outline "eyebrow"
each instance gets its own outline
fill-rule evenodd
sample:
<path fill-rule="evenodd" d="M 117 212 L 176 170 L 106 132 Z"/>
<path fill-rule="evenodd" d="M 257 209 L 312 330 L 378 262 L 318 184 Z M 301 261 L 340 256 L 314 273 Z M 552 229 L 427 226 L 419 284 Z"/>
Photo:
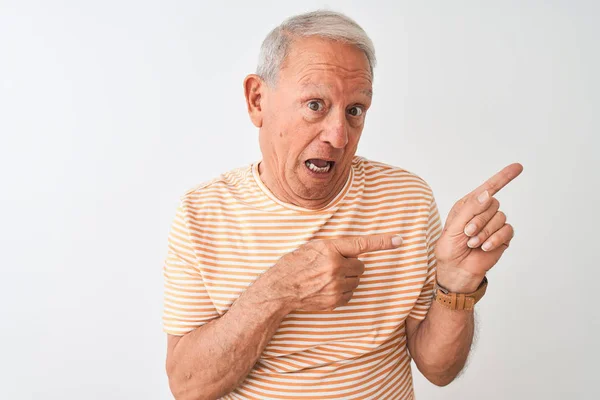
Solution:
<path fill-rule="evenodd" d="M 373 90 L 371 89 L 367 89 L 369 90 L 362 89 L 364 90 L 359 91 L 370 98 L 374 97 L 373 96 Z"/>

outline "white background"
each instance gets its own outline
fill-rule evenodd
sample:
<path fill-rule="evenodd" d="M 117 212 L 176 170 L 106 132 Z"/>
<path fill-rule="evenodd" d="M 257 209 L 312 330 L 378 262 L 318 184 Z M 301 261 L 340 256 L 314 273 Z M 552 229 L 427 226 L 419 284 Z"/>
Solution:
<path fill-rule="evenodd" d="M 523 174 L 497 196 L 517 232 L 511 247 L 491 274 L 489 291 L 478 307 L 480 334 L 466 373 L 447 388 L 436 388 L 414 372 L 418 399 L 598 399 L 599 278 L 598 249 L 600 64 L 600 3 L 579 1 L 327 2 L 79 1 L 0 1 L 0 255 L 0 399 L 170 399 L 164 365 L 166 342 L 161 327 L 162 261 L 166 254 L 167 234 L 180 196 L 188 189 L 227 170 L 259 159 L 257 133 L 246 113 L 241 84 L 246 74 L 254 72 L 260 43 L 267 33 L 288 16 L 326 6 L 346 13 L 362 25 L 375 42 L 379 63 L 375 73 L 375 95 L 358 154 L 402 167 L 423 176 L 434 189 L 442 215 L 446 216 L 453 203 L 505 165 L 518 160 L 526 167 Z"/>

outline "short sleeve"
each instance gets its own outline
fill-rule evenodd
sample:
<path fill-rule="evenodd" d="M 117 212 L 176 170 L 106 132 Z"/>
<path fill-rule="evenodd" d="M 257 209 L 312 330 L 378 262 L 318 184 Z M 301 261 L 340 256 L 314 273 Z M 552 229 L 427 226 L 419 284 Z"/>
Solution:
<path fill-rule="evenodd" d="M 175 218 L 172 223 L 168 239 L 168 253 L 163 263 L 164 289 L 163 331 L 169 334 L 181 336 L 220 316 L 217 311 L 205 288 L 200 269 L 200 264 L 194 250 L 188 217 L 185 205 L 182 201 L 177 209 Z"/>
<path fill-rule="evenodd" d="M 428 220 L 426 231 L 427 253 L 427 264 L 428 266 L 426 279 L 418 299 L 410 313 L 409 316 L 418 320 L 422 320 L 425 318 L 433 300 L 433 294 L 436 276 L 436 269 L 435 246 L 442 232 L 442 223 L 435 200 L 432 196 L 432 200 L 429 207 Z"/>

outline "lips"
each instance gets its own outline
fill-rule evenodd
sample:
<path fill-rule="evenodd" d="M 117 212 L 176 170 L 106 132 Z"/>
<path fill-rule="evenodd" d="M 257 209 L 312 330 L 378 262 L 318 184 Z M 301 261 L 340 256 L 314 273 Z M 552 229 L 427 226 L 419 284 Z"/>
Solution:
<path fill-rule="evenodd" d="M 328 160 L 322 159 L 314 159 L 309 159 L 305 161 L 305 165 L 306 165 L 308 169 L 315 173 L 322 174 L 328 173 L 333 167 L 336 162 Z"/>

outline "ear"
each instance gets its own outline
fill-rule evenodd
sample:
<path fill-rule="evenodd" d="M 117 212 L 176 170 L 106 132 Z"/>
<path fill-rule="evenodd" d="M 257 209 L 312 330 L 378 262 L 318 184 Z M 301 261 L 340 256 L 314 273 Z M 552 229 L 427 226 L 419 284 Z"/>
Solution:
<path fill-rule="evenodd" d="M 246 100 L 247 108 L 251 121 L 257 128 L 261 128 L 263 123 L 263 109 L 261 103 L 264 98 L 264 93 L 266 89 L 266 84 L 261 77 L 255 74 L 249 74 L 244 81 L 244 92 Z"/>

